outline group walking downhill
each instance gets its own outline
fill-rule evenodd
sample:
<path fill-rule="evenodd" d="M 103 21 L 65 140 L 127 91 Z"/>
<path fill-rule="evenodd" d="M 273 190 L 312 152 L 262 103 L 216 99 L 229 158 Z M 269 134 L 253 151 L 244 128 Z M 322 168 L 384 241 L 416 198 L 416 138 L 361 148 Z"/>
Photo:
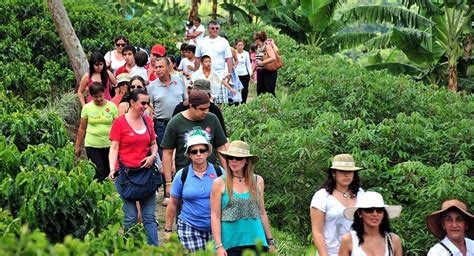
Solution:
<path fill-rule="evenodd" d="M 186 24 L 183 42 L 179 47 L 179 56 L 174 56 L 160 43 L 142 48 L 133 45 L 126 36 L 120 35 L 113 39 L 115 48 L 105 53 L 93 52 L 89 59 L 89 68 L 80 81 L 77 93 L 82 108 L 75 146 L 75 155 L 80 158 L 84 147 L 87 158 L 95 165 L 97 182 L 113 182 L 123 202 L 124 228 L 128 229 L 136 224 L 143 225 L 149 244 L 155 246 L 168 242 L 172 233 L 176 233 L 181 244 L 189 253 L 213 248 L 212 253 L 219 255 L 240 255 L 249 250 L 259 255 L 263 253 L 278 254 L 278 242 L 273 237 L 265 204 L 265 180 L 259 173 L 259 156 L 252 153 L 257 146 L 241 140 L 230 141 L 222 110 L 224 105 L 235 106 L 249 102 L 249 86 L 256 84 L 257 96 L 266 93 L 276 97 L 278 70 L 282 65 L 276 41 L 267 37 L 266 31 L 255 31 L 252 43 L 239 38 L 232 44 L 220 34 L 220 23 L 211 20 L 205 28 L 198 16 Z M 310 202 L 311 234 L 318 256 L 338 255 L 403 256 L 402 238 L 391 231 L 390 222 L 402 214 L 402 206 L 385 204 L 382 194 L 362 189 L 359 174 L 364 168 L 356 166 L 354 158 L 348 154 L 338 154 L 332 158 L 330 167 L 325 170 L 327 177 Z M 462 199 L 452 199 L 440 203 L 442 207 L 426 217 L 427 228 L 439 241 L 427 252 L 429 256 L 439 255 L 474 256 L 474 216 Z M 165 217 L 160 226 L 156 215 L 157 205 L 165 207 Z M 158 189 L 162 185 L 163 200 L 159 199 Z M 163 229 L 164 237 L 158 238 L 158 229 Z"/>

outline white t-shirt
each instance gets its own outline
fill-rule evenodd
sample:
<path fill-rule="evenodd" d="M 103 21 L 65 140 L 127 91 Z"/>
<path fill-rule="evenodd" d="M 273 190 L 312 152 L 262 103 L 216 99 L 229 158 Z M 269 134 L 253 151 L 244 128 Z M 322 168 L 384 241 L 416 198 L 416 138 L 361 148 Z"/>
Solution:
<path fill-rule="evenodd" d="M 191 76 L 193 75 L 194 71 L 189 69 L 188 66 L 189 65 L 193 66 L 194 68 L 194 58 L 191 62 L 188 58 L 183 58 L 180 63 L 178 67 L 178 70 L 182 70 L 183 72 L 183 76 L 185 83 L 185 84 L 187 87 L 190 83 L 191 79 L 188 79 L 187 76 L 184 75 L 184 73 L 188 73 L 192 75 Z"/>
<path fill-rule="evenodd" d="M 194 26 L 193 29 L 194 27 L 194 32 L 201 32 L 201 34 L 200 34 L 195 38 L 195 42 L 197 43 L 203 38 L 204 38 L 205 33 L 205 29 L 203 25 L 202 24 L 197 27 Z"/>
<path fill-rule="evenodd" d="M 199 79 L 204 79 L 209 81 L 211 85 L 211 94 L 213 98 L 216 98 L 219 93 L 219 91 L 221 87 L 222 81 L 217 74 L 212 71 L 212 68 L 209 77 L 206 77 L 203 72 L 201 67 L 200 69 L 195 72 L 194 73 L 191 78 L 191 79 L 193 82 Z"/>
<path fill-rule="evenodd" d="M 110 60 L 111 64 L 111 68 L 113 75 L 117 69 L 125 65 L 125 61 L 124 59 L 120 61 L 115 56 L 116 51 L 114 50 L 112 51 L 110 51 L 105 54 L 104 58 L 108 63 Z"/>
<path fill-rule="evenodd" d="M 324 239 L 327 252 L 331 256 L 337 256 L 343 235 L 349 232 L 352 222 L 343 216 L 343 212 L 345 208 L 336 198 L 331 195 L 324 189 L 321 189 L 314 194 L 311 203 L 310 207 L 320 210 L 325 213 L 324 234 Z M 357 194 L 357 199 L 365 192 L 360 188 Z"/>
<path fill-rule="evenodd" d="M 139 67 L 136 65 L 132 67 L 130 73 L 130 77 L 137 76 L 143 77 L 142 78 L 146 81 L 144 82 L 148 82 L 148 78 L 147 69 L 144 67 Z"/>
<path fill-rule="evenodd" d="M 450 256 L 450 254 L 439 242 L 429 249 L 427 256 Z M 462 256 L 462 254 L 458 248 L 446 237 L 441 241 L 441 242 L 448 247 L 451 252 L 452 252 L 454 256 Z M 465 242 L 467 251 L 466 255 L 469 256 L 474 256 L 474 240 L 468 239 L 470 238 L 465 238 Z"/>
<path fill-rule="evenodd" d="M 249 73 L 250 73 L 252 69 L 251 65 L 250 56 L 248 52 L 244 50 L 241 54 L 237 52 L 238 61 L 237 65 L 235 69 L 237 76 L 241 76 L 250 75 Z"/>
<path fill-rule="evenodd" d="M 195 56 L 200 58 L 205 55 L 207 55 L 211 57 L 212 66 L 212 70 L 222 79 L 227 75 L 228 71 L 226 61 L 227 58 L 232 58 L 231 48 L 228 42 L 225 38 L 218 36 L 212 40 L 209 36 L 207 36 L 199 40 L 196 50 Z"/>

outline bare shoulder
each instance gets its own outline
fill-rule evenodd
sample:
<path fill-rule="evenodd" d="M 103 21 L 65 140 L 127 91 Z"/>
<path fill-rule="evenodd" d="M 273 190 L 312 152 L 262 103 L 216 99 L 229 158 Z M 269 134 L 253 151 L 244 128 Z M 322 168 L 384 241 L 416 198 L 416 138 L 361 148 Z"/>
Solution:
<path fill-rule="evenodd" d="M 399 236 L 398 235 L 394 233 L 390 233 L 391 238 L 394 243 L 400 243 L 401 245 L 401 240 Z"/>

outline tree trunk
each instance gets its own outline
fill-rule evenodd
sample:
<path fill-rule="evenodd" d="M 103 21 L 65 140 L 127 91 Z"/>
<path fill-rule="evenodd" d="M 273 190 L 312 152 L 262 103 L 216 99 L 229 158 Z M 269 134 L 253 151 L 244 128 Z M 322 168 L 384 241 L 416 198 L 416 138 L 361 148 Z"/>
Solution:
<path fill-rule="evenodd" d="M 472 36 L 473 35 L 469 34 L 467 35 L 466 36 L 466 43 L 464 47 L 464 57 L 470 57 L 472 52 Z"/>
<path fill-rule="evenodd" d="M 74 29 L 70 21 L 66 10 L 62 1 L 60 0 L 47 0 L 48 5 L 54 24 L 63 44 L 69 59 L 71 65 L 74 72 L 77 83 L 77 87 L 78 86 L 84 73 L 88 71 L 88 62 L 81 44 L 75 33 Z"/>
<path fill-rule="evenodd" d="M 218 4 L 217 0 L 212 0 L 212 20 L 217 20 L 217 8 Z"/>
<path fill-rule="evenodd" d="M 448 90 L 452 92 L 457 92 L 457 70 L 456 66 L 451 66 L 449 67 L 448 68 Z"/>
<path fill-rule="evenodd" d="M 188 20 L 193 21 L 195 17 L 199 16 L 198 15 L 198 11 L 199 1 L 197 0 L 192 0 L 192 6 L 190 12 L 190 14 Z"/>

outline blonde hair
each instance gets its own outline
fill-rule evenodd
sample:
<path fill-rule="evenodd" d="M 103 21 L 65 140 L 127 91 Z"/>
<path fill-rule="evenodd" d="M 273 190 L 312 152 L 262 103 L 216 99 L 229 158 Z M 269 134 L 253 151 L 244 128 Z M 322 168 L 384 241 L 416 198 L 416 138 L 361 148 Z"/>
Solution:
<path fill-rule="evenodd" d="M 244 181 L 248 188 L 252 198 L 257 199 L 257 184 L 256 179 L 254 173 L 254 168 L 255 164 L 251 161 L 249 157 L 246 157 L 245 160 L 246 161 L 245 165 L 243 169 L 244 173 L 243 172 Z M 229 166 L 229 160 L 226 158 L 227 167 L 225 169 L 225 178 L 226 176 L 225 183 L 226 188 L 228 195 L 229 199 L 229 203 L 233 195 L 233 176 L 232 171 Z"/>

